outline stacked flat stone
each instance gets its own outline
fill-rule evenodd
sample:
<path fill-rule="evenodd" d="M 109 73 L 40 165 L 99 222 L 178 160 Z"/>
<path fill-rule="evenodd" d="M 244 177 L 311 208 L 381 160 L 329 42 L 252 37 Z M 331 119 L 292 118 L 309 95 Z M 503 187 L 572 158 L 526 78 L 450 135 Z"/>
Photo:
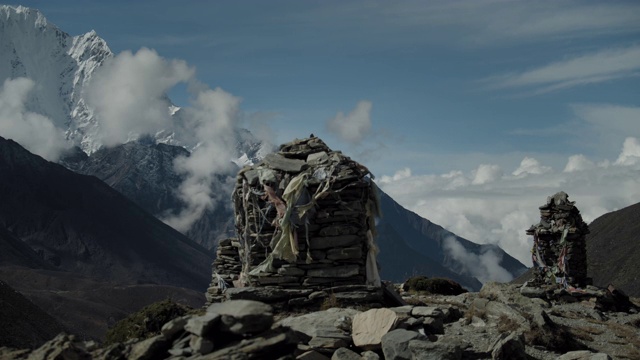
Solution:
<path fill-rule="evenodd" d="M 214 302 L 220 302 L 224 297 L 223 293 L 226 288 L 233 286 L 233 282 L 238 280 L 242 267 L 238 254 L 239 243 L 236 238 L 227 238 L 219 242 L 216 252 L 216 258 L 213 263 L 212 279 L 211 284 L 205 295 L 208 305 Z"/>
<path fill-rule="evenodd" d="M 267 155 L 261 163 L 255 166 L 246 167 L 239 172 L 233 197 L 240 258 L 242 265 L 241 286 L 263 286 L 274 285 L 287 288 L 338 286 L 343 285 L 366 285 L 366 260 L 375 230 L 373 217 L 377 212 L 377 199 L 368 169 L 338 151 L 333 151 L 317 136 L 281 145 L 279 152 Z M 294 191 L 288 196 L 285 190 Z M 305 208 L 307 213 L 300 213 Z"/>
<path fill-rule="evenodd" d="M 277 310 L 303 307 L 315 308 L 335 303 L 373 305 L 382 303 L 385 292 L 377 272 L 374 217 L 378 214 L 378 202 L 372 177 L 366 168 L 337 151 L 333 151 L 319 139 L 314 136 L 282 145 L 278 153 L 267 155 L 260 164 L 243 168 L 239 173 L 232 198 L 234 205 L 237 237 L 220 242 L 213 268 L 212 282 L 206 294 L 207 304 L 238 299 L 260 300 L 272 304 Z"/>
<path fill-rule="evenodd" d="M 541 216 L 538 224 L 532 225 L 526 234 L 534 236 L 534 245 L 532 251 L 532 255 L 536 272 L 535 282 L 542 284 L 560 284 L 566 287 L 583 287 L 591 283 L 587 276 L 587 263 L 585 238 L 589 231 L 588 226 L 583 220 L 578 209 L 574 206 L 575 202 L 568 201 L 568 195 L 564 192 L 559 192 L 547 198 L 547 203 L 539 207 Z"/>

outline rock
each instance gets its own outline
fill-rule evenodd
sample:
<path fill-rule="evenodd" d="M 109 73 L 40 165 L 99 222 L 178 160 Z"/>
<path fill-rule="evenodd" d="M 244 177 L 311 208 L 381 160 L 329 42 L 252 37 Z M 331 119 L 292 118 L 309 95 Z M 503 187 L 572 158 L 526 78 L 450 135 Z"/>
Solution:
<path fill-rule="evenodd" d="M 278 325 L 291 328 L 292 330 L 300 332 L 310 337 L 323 336 L 341 338 L 346 333 L 337 327 L 335 323 L 339 323 L 341 318 L 345 317 L 351 319 L 362 312 L 356 310 L 350 309 L 333 308 L 324 311 L 320 311 L 307 314 L 300 316 L 286 318 L 278 322 Z M 333 336 L 328 335 L 333 331 Z"/>
<path fill-rule="evenodd" d="M 234 345 L 218 350 L 206 355 L 205 359 L 212 360 L 245 359 L 277 359 L 284 356 L 290 355 L 296 350 L 298 342 L 307 341 L 301 339 L 288 329 L 282 328 L 276 328 L 267 331 L 259 335 L 239 342 Z"/>
<path fill-rule="evenodd" d="M 412 309 L 411 314 L 412 316 L 417 317 L 423 316 L 424 317 L 440 318 L 444 318 L 444 314 L 442 310 L 436 307 L 422 306 L 417 306 Z"/>
<path fill-rule="evenodd" d="M 77 342 L 74 336 L 61 333 L 32 352 L 28 358 L 33 360 L 73 359 L 91 359 L 90 354 L 85 351 L 83 346 L 80 346 L 79 342 Z"/>
<path fill-rule="evenodd" d="M 205 315 L 194 317 L 189 318 L 184 326 L 184 330 L 201 337 L 206 336 L 212 333 L 216 329 L 221 317 L 219 314 L 210 313 L 206 313 Z"/>
<path fill-rule="evenodd" d="M 214 343 L 208 339 L 202 338 L 198 336 L 193 336 L 190 340 L 189 345 L 193 352 L 193 353 L 205 355 L 213 351 L 214 347 Z"/>
<path fill-rule="evenodd" d="M 421 340 L 411 340 L 409 343 L 409 349 L 411 353 L 411 360 L 458 360 L 462 359 L 462 350 L 459 344 L 451 342 L 443 341 L 432 342 Z"/>
<path fill-rule="evenodd" d="M 132 345 L 131 350 L 127 358 L 129 360 L 152 360 L 165 358 L 170 345 L 169 341 L 162 335 L 159 335 L 139 342 Z"/>
<path fill-rule="evenodd" d="M 398 320 L 398 316 L 394 311 L 384 308 L 380 309 L 372 309 L 357 315 L 353 318 L 352 327 L 352 337 L 355 345 L 364 349 L 368 350 L 380 348 L 382 339 L 384 335 L 395 328 Z"/>
<path fill-rule="evenodd" d="M 558 357 L 557 356 L 557 360 L 611 360 L 610 356 L 604 353 L 594 353 L 590 351 L 586 350 L 582 350 L 580 351 L 572 351 Z"/>
<path fill-rule="evenodd" d="M 239 288 L 228 288 L 225 292 L 226 298 L 230 300 L 254 300 L 268 303 L 296 297 L 308 296 L 313 291 L 309 289 L 285 289 L 273 287 L 241 287 Z"/>
<path fill-rule="evenodd" d="M 330 359 L 326 356 L 314 350 L 310 350 L 301 354 L 296 357 L 296 360 L 328 360 Z"/>
<path fill-rule="evenodd" d="M 341 347 L 332 354 L 331 360 L 362 360 L 362 357 L 353 351 L 348 349 L 344 347 Z"/>
<path fill-rule="evenodd" d="M 488 350 L 491 354 L 493 360 L 527 360 L 528 357 L 525 351 L 525 346 L 521 335 L 520 335 L 513 332 L 509 334 L 503 333 L 493 344 Z"/>
<path fill-rule="evenodd" d="M 444 325 L 442 320 L 438 318 L 425 317 L 423 323 L 425 332 L 431 334 L 444 334 Z"/>
<path fill-rule="evenodd" d="M 520 290 L 520 293 L 524 296 L 531 298 L 545 298 L 546 296 L 546 291 L 543 289 L 536 287 L 523 286 Z"/>
<path fill-rule="evenodd" d="M 373 292 L 357 291 L 352 292 L 343 292 L 334 294 L 335 298 L 339 301 L 345 301 L 349 303 L 361 303 L 380 302 L 382 299 L 382 292 Z"/>
<path fill-rule="evenodd" d="M 287 172 L 293 172 L 297 173 L 307 166 L 306 162 L 304 160 L 300 160 L 287 158 L 279 154 L 274 153 L 270 153 L 265 156 L 263 160 L 269 166 L 274 169 L 281 170 Z"/>
<path fill-rule="evenodd" d="M 485 327 L 486 325 L 485 321 L 482 319 L 476 316 L 473 316 L 471 320 L 471 321 L 470 325 L 476 327 Z"/>
<path fill-rule="evenodd" d="M 312 349 L 321 350 L 327 350 L 332 351 L 339 348 L 349 346 L 349 342 L 343 338 L 335 338 L 318 336 L 311 339 L 308 344 Z"/>
<path fill-rule="evenodd" d="M 380 356 L 376 353 L 372 351 L 364 351 L 361 355 L 363 359 L 364 360 L 380 360 Z"/>
<path fill-rule="evenodd" d="M 220 324 L 221 331 L 229 332 L 235 334 L 257 333 L 269 329 L 273 323 L 273 308 L 269 305 L 261 302 L 250 300 L 234 300 L 225 302 L 212 304 L 207 309 L 207 314 L 217 314 L 221 315 Z"/>
<path fill-rule="evenodd" d="M 172 339 L 174 336 L 183 331 L 185 326 L 190 319 L 194 317 L 193 315 L 188 315 L 186 316 L 178 317 L 164 324 L 161 329 L 161 333 L 168 339 Z"/>
<path fill-rule="evenodd" d="M 403 306 L 393 307 L 389 309 L 395 312 L 400 320 L 408 318 L 411 316 L 411 312 L 414 306 L 410 305 L 405 305 Z"/>
<path fill-rule="evenodd" d="M 391 331 L 383 336 L 381 344 L 383 353 L 386 360 L 410 360 L 411 356 L 411 353 L 408 347 L 410 340 L 425 338 L 417 332 L 400 329 L 395 330 Z"/>

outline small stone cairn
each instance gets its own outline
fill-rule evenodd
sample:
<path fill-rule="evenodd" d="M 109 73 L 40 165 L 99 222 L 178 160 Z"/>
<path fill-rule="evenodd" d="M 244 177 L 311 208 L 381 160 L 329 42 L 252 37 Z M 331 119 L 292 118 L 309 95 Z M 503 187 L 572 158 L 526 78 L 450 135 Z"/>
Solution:
<path fill-rule="evenodd" d="M 379 211 L 375 185 L 368 169 L 338 151 L 332 151 L 320 138 L 312 137 L 281 145 L 277 153 L 268 154 L 260 164 L 245 167 L 239 171 L 232 199 L 234 204 L 237 238 L 222 240 L 218 246 L 211 285 L 206 294 L 208 303 L 233 299 L 249 299 L 269 302 L 275 298 L 293 305 L 317 304 L 320 299 L 339 294 L 343 300 L 371 302 L 382 297 L 381 284 L 376 261 L 375 218 Z"/>
<path fill-rule="evenodd" d="M 569 201 L 566 192 L 559 192 L 547 198 L 547 203 L 539 207 L 541 216 L 539 223 L 531 226 L 526 233 L 533 236 L 532 258 L 535 269 L 535 278 L 532 283 L 536 285 L 553 285 L 558 284 L 567 289 L 583 287 L 591 284 L 591 280 L 587 277 L 587 264 L 585 236 L 589 233 L 588 226 L 583 220 L 578 209 L 574 206 L 575 202 Z"/>

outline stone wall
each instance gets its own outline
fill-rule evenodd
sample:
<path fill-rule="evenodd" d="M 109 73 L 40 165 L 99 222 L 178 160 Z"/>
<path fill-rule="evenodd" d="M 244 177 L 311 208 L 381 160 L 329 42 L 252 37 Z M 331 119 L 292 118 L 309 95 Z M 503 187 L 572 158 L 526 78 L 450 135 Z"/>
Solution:
<path fill-rule="evenodd" d="M 377 250 L 374 241 L 375 229 L 374 218 L 378 213 L 378 203 L 374 184 L 368 169 L 338 151 L 333 151 L 317 137 L 311 137 L 282 145 L 277 153 L 267 155 L 260 164 L 243 168 L 238 174 L 233 198 L 237 238 L 222 241 L 218 247 L 211 287 L 207 295 L 209 301 L 221 298 L 224 287 L 271 286 L 293 289 L 305 288 L 318 290 L 343 286 L 381 286 L 375 257 Z"/>

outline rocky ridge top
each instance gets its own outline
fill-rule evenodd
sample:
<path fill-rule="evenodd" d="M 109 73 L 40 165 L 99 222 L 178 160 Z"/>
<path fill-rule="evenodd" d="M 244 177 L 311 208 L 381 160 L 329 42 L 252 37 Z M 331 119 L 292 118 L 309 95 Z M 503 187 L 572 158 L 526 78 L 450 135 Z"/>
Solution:
<path fill-rule="evenodd" d="M 402 293 L 403 298 L 413 305 L 373 309 L 359 308 L 334 308 L 302 314 L 276 313 L 270 305 L 252 300 L 236 300 L 212 304 L 203 315 L 188 315 L 174 319 L 164 325 L 160 333 L 146 339 L 138 339 L 103 347 L 62 334 L 35 351 L 0 348 L 0 357 L 10 359 L 38 358 L 43 359 L 164 359 L 407 359 L 637 359 L 640 355 L 640 316 L 635 298 L 625 312 L 593 306 L 608 298 L 621 304 L 625 299 L 613 297 L 606 290 L 594 288 L 577 298 L 563 293 L 546 292 L 533 294 L 516 285 L 489 283 L 479 292 L 451 296 Z"/>

